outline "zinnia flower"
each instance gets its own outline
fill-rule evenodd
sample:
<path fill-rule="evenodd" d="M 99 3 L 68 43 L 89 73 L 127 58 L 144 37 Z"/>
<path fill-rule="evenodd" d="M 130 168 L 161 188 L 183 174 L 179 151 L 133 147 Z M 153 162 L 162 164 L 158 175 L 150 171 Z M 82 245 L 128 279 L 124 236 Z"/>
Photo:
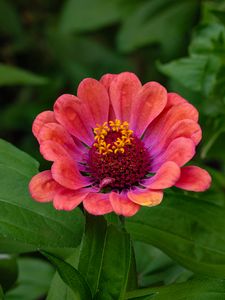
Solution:
<path fill-rule="evenodd" d="M 31 181 L 29 186 L 32 197 L 39 202 L 47 202 L 52 201 L 55 208 L 61 210 L 72 210 L 82 202 L 85 209 L 90 213 L 96 215 L 106 214 L 114 211 L 117 215 L 132 216 L 143 206 L 156 206 L 162 201 L 164 189 L 174 186 L 185 190 L 200 192 L 209 188 L 211 181 L 210 175 L 204 170 L 196 166 L 190 166 L 182 167 L 195 155 L 195 148 L 200 141 L 202 136 L 201 129 L 198 123 L 198 112 L 193 106 L 176 93 L 168 93 L 164 87 L 156 82 L 149 82 L 143 85 L 134 73 L 125 72 L 117 75 L 106 74 L 98 81 L 91 78 L 84 79 L 78 87 L 77 96 L 66 94 L 62 95 L 56 100 L 53 111 L 44 111 L 37 116 L 33 124 L 33 132 L 40 145 L 40 152 L 46 160 L 53 161 L 51 170 L 44 171 L 34 176 Z"/>

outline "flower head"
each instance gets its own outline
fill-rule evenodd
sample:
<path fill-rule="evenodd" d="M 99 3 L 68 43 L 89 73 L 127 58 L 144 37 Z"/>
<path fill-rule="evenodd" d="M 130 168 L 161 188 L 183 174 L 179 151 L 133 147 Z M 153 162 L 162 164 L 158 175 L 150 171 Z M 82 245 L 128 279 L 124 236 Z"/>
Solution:
<path fill-rule="evenodd" d="M 77 96 L 66 94 L 61 96 L 56 100 L 53 111 L 44 111 L 37 116 L 33 124 L 33 132 L 40 145 L 40 151 L 46 160 L 53 161 L 51 170 L 44 171 L 34 176 L 29 185 L 31 195 L 36 200 L 42 202 L 52 201 L 55 209 L 72 210 L 82 202 L 85 209 L 90 213 L 96 215 L 102 215 L 113 211 L 119 215 L 132 216 L 143 206 L 152 206 L 157 205 L 162 201 L 164 189 L 174 186 L 187 190 L 199 192 L 205 190 L 210 186 L 211 178 L 208 172 L 196 166 L 183 166 L 195 155 L 195 149 L 201 138 L 201 129 L 198 123 L 198 112 L 193 106 L 176 93 L 168 93 L 164 87 L 156 82 L 149 82 L 143 85 L 133 73 L 125 72 L 117 75 L 109 74 L 103 76 L 100 81 L 90 78 L 84 79 L 78 87 Z"/>

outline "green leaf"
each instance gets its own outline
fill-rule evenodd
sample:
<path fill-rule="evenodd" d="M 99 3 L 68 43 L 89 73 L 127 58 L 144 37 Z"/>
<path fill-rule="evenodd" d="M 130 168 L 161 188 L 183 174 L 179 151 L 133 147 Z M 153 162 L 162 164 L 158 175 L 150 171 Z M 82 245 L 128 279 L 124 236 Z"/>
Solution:
<path fill-rule="evenodd" d="M 150 288 L 128 292 L 126 298 L 126 299 L 141 300 L 141 299 L 146 300 L 150 299 L 157 300 L 217 300 L 221 300 L 225 298 L 225 280 L 221 280 L 209 279 L 206 278 L 202 279 L 197 278 L 192 280 L 185 282 L 162 287 Z"/>
<path fill-rule="evenodd" d="M 70 287 L 61 279 L 60 275 L 56 272 L 52 280 L 48 294 L 46 300 L 77 300 L 74 293 Z M 72 251 L 71 255 L 66 259 L 66 262 L 73 266 L 73 267 L 77 269 L 79 257 L 80 247 L 76 248 L 73 248 Z"/>
<path fill-rule="evenodd" d="M 208 62 L 208 58 L 204 56 L 191 56 L 193 57 L 182 58 L 163 65 L 158 63 L 158 67 L 161 72 L 166 75 L 174 79 L 183 85 L 191 90 L 196 91 L 201 91 L 203 86 L 206 67 Z"/>
<path fill-rule="evenodd" d="M 77 270 L 71 266 L 71 265 L 64 261 L 46 252 L 42 252 L 56 268 L 60 276 L 63 280 L 73 291 L 75 295 L 75 299 L 85 300 L 89 300 L 92 299 L 91 292 L 89 287 L 85 280 L 78 270 Z"/>
<path fill-rule="evenodd" d="M 180 193 L 173 194 L 165 194 L 165 199 L 161 205 L 153 208 L 142 208 L 138 214 L 131 218 L 126 220 L 126 228 L 133 238 L 155 246 L 162 250 L 179 263 L 188 269 L 194 272 L 217 277 L 225 277 L 225 220 L 224 216 L 225 210 L 224 206 L 219 206 L 214 202 L 213 198 L 209 199 L 207 196 L 207 202 L 202 199 L 184 195 Z"/>
<path fill-rule="evenodd" d="M 72 289 L 63 281 L 58 273 L 59 272 L 56 272 L 51 283 L 50 290 L 49 288 L 48 294 L 46 300 L 77 300 L 77 299 Z"/>
<path fill-rule="evenodd" d="M 43 77 L 34 74 L 28 71 L 26 71 L 22 69 L 8 65 L 2 64 L 0 64 L 0 86 L 4 86 L 23 85 L 39 85 L 47 83 L 47 79 Z"/>
<path fill-rule="evenodd" d="M 0 284 L 2 287 L 4 291 L 8 290 L 15 282 L 17 278 L 18 274 L 18 270 L 16 258 L 13 256 L 12 256 L 5 254 L 0 254 Z"/>
<path fill-rule="evenodd" d="M 102 262 L 101 272 L 99 280 L 98 291 L 94 299 L 99 300 L 112 299 L 110 300 L 116 299 L 120 300 L 124 299 L 129 273 L 130 268 L 131 252 L 131 243 L 130 236 L 123 230 L 118 228 L 113 225 L 109 225 L 107 231 L 104 250 L 104 254 Z"/>
<path fill-rule="evenodd" d="M 54 273 L 54 270 L 51 265 L 47 262 L 41 259 L 35 258 L 19 258 L 18 261 L 19 271 L 19 275 L 17 285 L 15 288 L 7 292 L 5 296 L 5 300 L 35 300 L 40 298 L 45 295 L 49 287 L 50 281 Z"/>
<path fill-rule="evenodd" d="M 107 25 L 117 22 L 119 19 L 121 14 L 120 9 L 120 5 L 119 7 L 120 0 L 113 0 L 109 1 L 99 0 L 67 0 L 63 8 L 60 22 L 59 26 L 62 31 L 67 33 L 70 32 L 77 32 L 89 30 L 92 31 Z"/>
<path fill-rule="evenodd" d="M 157 43 L 161 44 L 165 53 L 169 56 L 177 52 L 177 49 L 182 46 L 184 39 L 184 35 L 190 28 L 193 23 L 189 21 L 193 19 L 199 4 L 195 1 L 186 0 L 184 1 L 159 0 L 157 1 L 147 1 L 141 5 L 125 21 L 119 34 L 118 39 L 118 44 L 120 51 L 129 52 L 148 44 Z"/>
<path fill-rule="evenodd" d="M 113 225 L 107 225 L 107 223 L 103 217 L 92 216 L 87 214 L 86 217 L 86 227 L 81 246 L 81 252 L 79 262 L 79 269 L 82 274 L 87 280 L 92 291 L 92 294 L 96 300 L 105 299 L 124 299 L 124 294 L 126 289 L 129 272 L 131 256 L 131 243 L 129 235 L 121 229 Z"/>
<path fill-rule="evenodd" d="M 14 168 L 18 173 L 18 171 L 23 175 L 28 176 L 26 177 L 34 175 L 37 171 L 38 170 L 39 164 L 36 160 L 26 153 L 20 150 L 11 144 L 4 140 L 0 139 L 0 164 Z"/>
<path fill-rule="evenodd" d="M 2 155 L 0 161 L 0 233 L 3 237 L 43 248 L 46 247 L 76 247 L 80 242 L 83 230 L 83 215 L 79 209 L 69 212 L 61 211 L 57 211 L 49 204 L 38 203 L 31 198 L 28 191 L 28 184 L 31 178 L 31 174 L 37 173 L 37 162 L 28 156 L 23 152 L 1 140 L 1 148 Z"/>
<path fill-rule="evenodd" d="M 225 48 L 225 28 L 223 25 L 215 23 L 212 23 L 208 24 L 202 24 L 198 26 L 195 30 L 189 49 L 190 54 L 195 55 L 210 55 L 223 56 L 223 55 Z"/>
<path fill-rule="evenodd" d="M 23 253 L 32 252 L 36 251 L 36 247 L 32 245 L 29 245 L 29 244 L 16 241 L 0 236 L 0 249 L 2 253 L 13 254 L 18 254 Z"/>
<path fill-rule="evenodd" d="M 104 253 L 104 249 L 106 241 L 107 229 L 107 223 L 103 217 L 97 217 L 86 214 L 86 223 L 84 236 L 82 240 L 81 247 L 80 257 L 79 262 L 78 269 L 86 279 L 91 289 L 93 295 L 95 295 L 98 289 Z"/>
<path fill-rule="evenodd" d="M 135 254 L 136 259 L 137 263 L 138 279 L 139 287 L 147 287 L 155 285 L 159 286 L 160 285 L 164 284 L 168 285 L 177 282 L 181 282 L 191 278 L 193 274 L 179 265 L 160 250 L 150 245 L 136 241 L 134 244 Z M 145 253 L 145 255 L 142 254 Z"/>
<path fill-rule="evenodd" d="M 138 281 L 137 266 L 136 261 L 135 250 L 132 242 L 131 256 L 130 267 L 130 268 L 128 277 L 126 290 L 129 291 L 134 290 L 138 288 Z"/>

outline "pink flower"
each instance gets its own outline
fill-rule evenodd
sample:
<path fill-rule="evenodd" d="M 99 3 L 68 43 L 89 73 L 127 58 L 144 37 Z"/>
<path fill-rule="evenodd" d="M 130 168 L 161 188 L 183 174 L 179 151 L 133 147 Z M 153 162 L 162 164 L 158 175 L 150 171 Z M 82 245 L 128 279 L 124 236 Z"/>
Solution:
<path fill-rule="evenodd" d="M 32 197 L 39 202 L 47 202 L 52 201 L 55 208 L 61 210 L 72 210 L 82 202 L 85 209 L 90 213 L 96 215 L 106 214 L 114 211 L 117 215 L 132 216 L 143 206 L 156 206 L 162 201 L 164 189 L 174 186 L 190 191 L 200 192 L 209 188 L 211 181 L 210 175 L 204 170 L 196 166 L 183 166 L 195 155 L 195 148 L 200 141 L 202 136 L 201 129 L 198 123 L 198 112 L 193 106 L 176 93 L 167 93 L 166 89 L 157 82 L 149 82 L 143 85 L 133 73 L 124 72 L 118 75 L 106 74 L 98 81 L 91 78 L 84 79 L 78 87 L 77 96 L 66 94 L 59 97 L 55 103 L 53 111 L 44 111 L 37 116 L 33 124 L 33 132 L 40 145 L 40 152 L 46 160 L 53 161 L 51 170 L 44 171 L 34 176 L 31 181 L 29 186 Z"/>

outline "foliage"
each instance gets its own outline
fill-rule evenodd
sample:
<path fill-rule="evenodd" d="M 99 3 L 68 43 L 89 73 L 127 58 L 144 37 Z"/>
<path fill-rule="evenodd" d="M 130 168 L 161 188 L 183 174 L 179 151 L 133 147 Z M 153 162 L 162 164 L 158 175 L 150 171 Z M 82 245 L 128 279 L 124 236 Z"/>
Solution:
<path fill-rule="evenodd" d="M 20 0 L 16 1 L 0 0 L 0 32 L 1 36 L 0 63 L 1 109 L 0 132 L 4 140 L 0 141 L 0 299 L 13 300 L 37 300 L 41 297 L 49 300 L 98 299 L 175 300 L 225 299 L 225 220 L 225 157 L 224 152 L 225 120 L 225 1 L 121 0 L 106 1 L 102 0 L 32 1 Z M 31 131 L 32 120 L 40 111 L 50 108 L 57 97 L 64 92 L 74 94 L 78 82 L 85 77 L 99 78 L 103 73 L 117 73 L 125 70 L 134 71 L 144 82 L 152 80 L 160 81 L 171 91 L 179 92 L 197 107 L 200 113 L 200 122 L 203 129 L 203 140 L 198 150 L 197 163 L 208 169 L 213 177 L 213 186 L 209 191 L 198 195 L 173 189 L 167 192 L 162 205 L 152 208 L 142 208 L 138 214 L 124 221 L 114 215 L 98 218 L 85 215 L 79 207 L 71 212 L 55 211 L 50 204 L 35 203 L 30 197 L 27 188 L 30 177 L 38 172 L 40 160 L 42 170 L 48 166 L 41 159 Z"/>

